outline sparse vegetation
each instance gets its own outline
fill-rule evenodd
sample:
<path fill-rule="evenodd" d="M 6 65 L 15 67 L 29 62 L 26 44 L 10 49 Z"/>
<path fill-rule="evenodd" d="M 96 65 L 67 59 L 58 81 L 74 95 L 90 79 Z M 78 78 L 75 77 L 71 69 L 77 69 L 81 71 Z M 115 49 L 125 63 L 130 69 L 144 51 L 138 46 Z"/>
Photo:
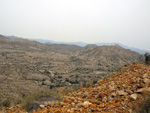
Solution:
<path fill-rule="evenodd" d="M 60 98 L 61 100 L 61 94 L 63 93 L 58 93 L 58 90 L 54 89 L 52 90 L 46 90 L 36 91 L 34 92 L 29 94 L 23 98 L 22 103 L 23 108 L 28 109 L 30 105 L 31 104 L 35 101 L 40 101 L 40 99 L 45 98 L 49 98 L 50 97 L 54 99 L 55 101 L 56 98 Z"/>
<path fill-rule="evenodd" d="M 15 98 L 8 96 L 5 98 L 4 97 L 2 101 L 0 101 L 0 107 L 9 107 L 9 106 L 22 103 L 22 98 L 21 97 Z"/>
<path fill-rule="evenodd" d="M 135 112 L 138 113 L 150 113 L 150 94 L 146 96 L 145 99 L 138 108 Z"/>
<path fill-rule="evenodd" d="M 148 53 L 146 53 L 144 54 L 145 58 L 145 64 L 148 65 L 150 64 L 150 54 Z"/>
<path fill-rule="evenodd" d="M 58 76 L 58 78 L 62 78 L 62 76 Z"/>
<path fill-rule="evenodd" d="M 118 47 L 117 49 L 119 49 L 123 52 L 120 53 L 115 50 L 114 46 L 94 47 L 91 49 L 73 46 L 68 46 L 58 45 L 48 45 L 30 41 L 22 39 L 14 40 L 7 39 L 2 36 L 0 36 L 0 83 L 0 98 L 1 106 L 8 106 L 14 103 L 30 103 L 31 100 L 35 100 L 42 95 L 51 95 L 46 92 L 40 92 L 44 89 L 47 89 L 47 91 L 55 89 L 57 87 L 64 87 L 68 86 L 73 88 L 69 90 L 71 91 L 77 90 L 81 87 L 88 87 L 94 83 L 101 78 L 105 78 L 104 76 L 108 75 L 112 69 L 115 69 L 121 67 L 126 63 L 130 64 L 133 62 L 138 62 L 140 54 Z M 26 96 L 29 92 L 34 92 L 32 91 L 36 91 L 40 94 L 33 93 Z M 6 94 L 13 98 L 13 100 L 7 98 Z M 10 103 L 13 101 L 18 99 L 16 98 L 20 98 L 17 102 Z M 23 99 L 27 98 L 26 102 L 21 99 L 24 94 Z M 106 55 L 105 50 L 108 50 Z M 112 55 L 112 50 L 114 55 Z M 110 67 L 113 65 L 113 68 Z M 134 54 L 134 59 L 133 57 Z M 93 81 L 90 80 L 95 80 Z"/>
<path fill-rule="evenodd" d="M 50 101 L 46 104 L 40 105 L 41 109 L 34 110 L 35 113 L 42 112 L 71 112 L 75 110 L 77 110 L 74 112 L 80 112 L 81 110 L 88 113 L 89 112 L 104 113 L 102 112 L 122 113 L 120 112 L 139 113 L 149 113 L 150 111 L 150 95 L 146 96 L 148 94 L 149 90 L 149 85 L 150 87 L 149 81 L 145 81 L 143 80 L 149 79 L 149 71 L 150 67 L 142 64 L 134 64 L 129 66 L 122 69 L 121 69 L 119 73 L 116 73 L 112 76 L 108 78 L 103 80 L 99 80 L 98 83 L 88 88 L 82 88 L 79 86 L 74 86 L 58 88 L 59 89 L 57 93 L 64 94 L 65 94 L 65 96 L 63 100 L 56 103 L 52 105 L 51 103 L 56 102 L 54 101 Z M 140 82 L 144 85 L 139 86 L 139 82 L 137 81 L 142 81 L 144 82 Z M 113 93 L 112 88 L 116 93 L 117 91 L 117 94 Z M 145 75 L 142 78 L 141 75 Z M 75 91 L 76 92 L 70 93 L 73 91 Z M 146 95 L 145 100 L 144 99 L 144 95 L 145 97 Z M 80 89 L 77 91 L 74 90 Z M 6 109 L 7 111 L 7 108 L 3 109 L 5 110 Z M 95 83 L 96 81 L 92 82 Z"/>
<path fill-rule="evenodd" d="M 22 98 L 20 102 L 19 103 L 20 105 L 21 103 L 24 109 L 29 109 L 31 105 L 32 107 L 35 101 L 42 101 L 39 99 L 46 98 L 50 98 L 54 100 L 59 99 L 61 99 L 63 95 L 71 92 L 76 91 L 81 88 L 86 88 L 96 83 L 98 81 L 91 80 L 93 81 L 84 82 L 84 84 L 82 85 L 76 85 L 67 87 L 60 91 L 59 92 L 59 88 L 57 89 L 58 88 L 54 88 L 50 90 L 42 90 L 36 91 L 27 95 L 23 97 Z M 6 100 L 1 104 L 6 107 L 11 105 L 9 104 L 13 102 L 9 99 L 7 100 Z"/>
<path fill-rule="evenodd" d="M 12 101 L 10 98 L 8 98 L 4 99 L 1 103 L 1 106 L 5 107 L 9 107 L 11 105 Z"/>

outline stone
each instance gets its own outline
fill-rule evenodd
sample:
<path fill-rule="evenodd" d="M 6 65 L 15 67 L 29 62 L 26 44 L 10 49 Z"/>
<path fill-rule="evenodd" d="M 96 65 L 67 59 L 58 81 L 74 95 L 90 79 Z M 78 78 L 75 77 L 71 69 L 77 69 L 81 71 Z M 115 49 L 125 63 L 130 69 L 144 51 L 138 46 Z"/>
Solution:
<path fill-rule="evenodd" d="M 118 101 L 117 103 L 113 103 L 114 106 L 119 107 L 120 105 L 120 103 Z"/>
<path fill-rule="evenodd" d="M 88 96 L 90 94 L 87 92 L 85 92 L 82 97 L 84 98 Z"/>
<path fill-rule="evenodd" d="M 133 94 L 133 91 L 129 90 L 126 90 L 126 91 L 129 95 Z"/>
<path fill-rule="evenodd" d="M 116 92 L 121 96 L 123 96 L 127 95 L 127 92 L 124 92 L 124 90 L 121 90 Z"/>
<path fill-rule="evenodd" d="M 51 82 L 48 80 L 46 80 L 42 83 L 45 85 L 51 85 Z"/>
<path fill-rule="evenodd" d="M 145 90 L 149 92 L 150 92 L 150 87 Z"/>
<path fill-rule="evenodd" d="M 130 96 L 131 101 L 132 100 L 136 100 L 138 96 L 137 94 L 133 94 L 131 95 Z"/>
<path fill-rule="evenodd" d="M 81 107 L 82 105 L 82 103 L 78 103 L 77 106 L 77 107 Z"/>
<path fill-rule="evenodd" d="M 72 102 L 71 105 L 75 106 L 74 105 L 76 104 Z"/>
<path fill-rule="evenodd" d="M 44 108 L 45 106 L 44 105 L 40 105 L 40 108 Z"/>
<path fill-rule="evenodd" d="M 114 85 L 110 85 L 109 88 L 110 89 L 113 91 L 115 90 L 115 86 Z"/>
<path fill-rule="evenodd" d="M 145 78 L 144 79 L 145 84 L 146 83 L 150 82 L 149 79 Z"/>
<path fill-rule="evenodd" d="M 96 98 L 103 98 L 105 96 L 104 93 L 101 92 L 97 94 Z"/>
<path fill-rule="evenodd" d="M 104 108 L 105 107 L 101 102 L 100 105 L 97 107 Z"/>
<path fill-rule="evenodd" d="M 84 105 L 88 105 L 93 104 L 88 101 L 86 101 L 83 103 L 83 107 Z"/>
<path fill-rule="evenodd" d="M 143 88 L 144 86 L 144 85 L 140 83 L 140 84 L 137 85 L 137 88 Z"/>
<path fill-rule="evenodd" d="M 116 98 L 116 94 L 117 93 L 113 92 L 108 96 L 108 99 L 109 101 L 113 99 L 115 96 Z"/>
<path fill-rule="evenodd" d="M 57 104 L 57 102 L 55 101 L 49 101 L 47 104 L 47 105 L 52 106 Z"/>
<path fill-rule="evenodd" d="M 141 88 L 136 91 L 137 93 L 141 93 L 147 89 L 145 88 Z"/>
<path fill-rule="evenodd" d="M 115 97 L 116 95 L 116 93 L 114 92 L 110 94 L 112 95 L 110 96 Z"/>
<path fill-rule="evenodd" d="M 113 99 L 111 95 L 109 95 L 108 98 L 109 101 Z"/>
<path fill-rule="evenodd" d="M 102 102 L 104 102 L 104 103 L 108 100 L 107 97 L 103 97 L 105 98 L 102 98 Z"/>
<path fill-rule="evenodd" d="M 94 108 L 96 108 L 96 105 L 94 104 L 89 105 Z"/>
<path fill-rule="evenodd" d="M 137 90 L 136 92 L 141 94 L 142 93 L 145 91 L 150 92 L 150 87 L 148 88 L 142 88 Z"/>
<path fill-rule="evenodd" d="M 149 77 L 148 76 L 148 74 L 146 72 L 143 76 L 143 78 Z"/>
<path fill-rule="evenodd" d="M 61 113 L 61 110 L 55 110 L 55 112 L 53 113 Z"/>
<path fill-rule="evenodd" d="M 128 111 L 129 113 L 133 113 L 132 109 L 129 109 Z"/>
<path fill-rule="evenodd" d="M 84 105 L 84 108 L 88 108 L 90 106 L 88 105 Z"/>

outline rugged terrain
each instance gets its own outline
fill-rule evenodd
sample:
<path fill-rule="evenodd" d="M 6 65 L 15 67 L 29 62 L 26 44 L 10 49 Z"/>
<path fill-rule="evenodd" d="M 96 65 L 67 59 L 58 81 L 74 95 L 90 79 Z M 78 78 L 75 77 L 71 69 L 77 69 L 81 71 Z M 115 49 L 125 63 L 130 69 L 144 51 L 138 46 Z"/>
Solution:
<path fill-rule="evenodd" d="M 75 85 L 79 84 L 81 85 L 88 81 L 97 81 L 102 78 L 105 78 L 106 74 L 114 72 L 120 68 L 130 64 L 143 61 L 143 57 L 139 54 L 130 50 L 125 49 L 117 45 L 111 46 L 105 46 L 95 47 L 90 45 L 83 48 L 73 45 L 54 45 L 42 44 L 38 42 L 21 39 L 10 39 L 5 37 L 1 35 L 0 38 L 0 99 L 1 103 L 5 98 L 10 98 L 15 99 L 24 96 L 30 92 L 42 89 L 50 89 L 54 87 L 59 87 Z"/>
<path fill-rule="evenodd" d="M 134 64 L 120 70 L 118 73 L 114 74 L 110 77 L 107 78 L 103 80 L 99 80 L 96 84 L 93 85 L 88 88 L 82 88 L 72 93 L 65 95 L 63 101 L 50 101 L 44 104 L 45 105 L 40 105 L 41 109 L 35 110 L 33 110 L 33 113 L 92 113 L 133 113 L 140 108 L 145 96 L 149 94 L 150 92 L 150 67 L 140 64 Z M 20 106 L 14 106 L 16 107 L 7 108 L 3 108 L 2 112 L 3 111 L 12 112 L 26 112 L 23 110 L 21 110 Z"/>

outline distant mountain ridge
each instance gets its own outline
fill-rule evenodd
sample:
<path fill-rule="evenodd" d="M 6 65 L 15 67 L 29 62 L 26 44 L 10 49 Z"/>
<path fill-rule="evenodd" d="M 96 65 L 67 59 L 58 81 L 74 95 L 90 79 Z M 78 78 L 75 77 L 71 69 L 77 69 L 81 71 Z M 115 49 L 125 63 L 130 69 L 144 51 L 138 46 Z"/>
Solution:
<path fill-rule="evenodd" d="M 14 36 L 6 36 L 7 38 L 14 39 L 26 39 L 32 41 L 36 41 L 41 43 L 45 43 L 49 45 L 58 44 L 63 44 L 72 45 L 76 45 L 82 47 L 84 47 L 88 45 L 94 46 L 93 45 L 97 46 L 110 45 L 116 45 L 116 44 L 126 49 L 129 49 L 133 51 L 137 52 L 141 54 L 145 54 L 146 52 L 150 52 L 150 51 L 143 50 L 136 48 L 127 46 L 120 43 L 115 42 L 113 43 L 96 43 L 90 44 L 83 42 L 56 42 L 52 40 L 40 39 L 25 38 Z"/>

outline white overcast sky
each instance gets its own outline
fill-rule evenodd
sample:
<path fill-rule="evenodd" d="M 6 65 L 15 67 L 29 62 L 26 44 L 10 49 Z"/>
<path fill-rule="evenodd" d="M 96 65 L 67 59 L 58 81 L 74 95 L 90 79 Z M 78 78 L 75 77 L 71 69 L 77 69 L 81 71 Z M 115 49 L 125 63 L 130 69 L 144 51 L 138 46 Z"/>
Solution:
<path fill-rule="evenodd" d="M 129 46 L 147 50 L 150 50 L 150 0 L 0 0 L 0 34 L 5 35 L 13 35 L 26 38 L 47 39 L 56 41 L 71 42 L 81 41 L 90 43 L 113 42 L 118 42 Z"/>

